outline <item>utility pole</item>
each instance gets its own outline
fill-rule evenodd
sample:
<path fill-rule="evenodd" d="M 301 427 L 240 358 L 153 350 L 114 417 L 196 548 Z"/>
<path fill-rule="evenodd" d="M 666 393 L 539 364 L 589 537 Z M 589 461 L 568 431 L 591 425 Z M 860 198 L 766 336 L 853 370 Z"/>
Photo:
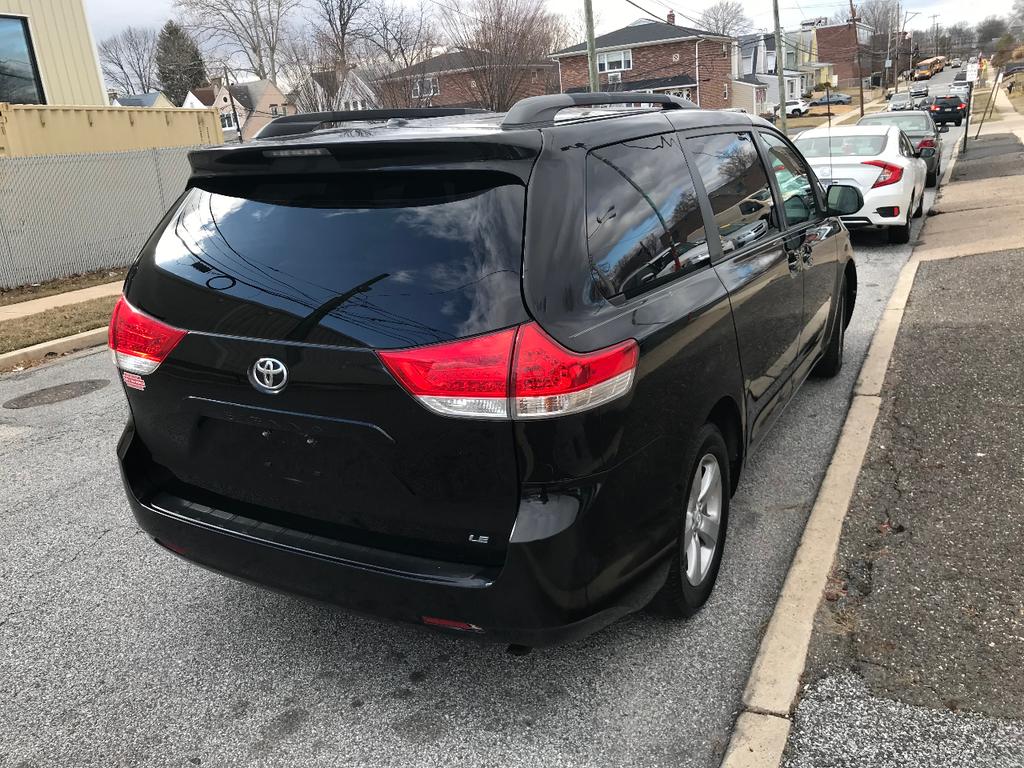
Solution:
<path fill-rule="evenodd" d="M 933 56 L 939 56 L 938 43 L 938 26 L 936 21 L 940 14 L 931 14 L 931 18 L 933 23 Z"/>
<path fill-rule="evenodd" d="M 584 11 L 587 42 L 587 49 L 589 80 L 589 87 L 591 92 L 595 92 L 599 91 L 599 86 L 595 39 L 592 0 L 584 0 Z"/>
<path fill-rule="evenodd" d="M 861 54 L 861 47 L 859 41 L 857 23 L 859 19 L 856 14 L 856 10 L 852 0 L 850 0 L 850 22 L 853 35 L 853 41 L 856 48 L 857 73 L 858 77 L 859 100 L 860 102 L 859 106 L 860 116 L 864 117 L 864 99 Z"/>
<path fill-rule="evenodd" d="M 243 144 L 242 132 L 242 128 L 239 122 L 235 101 L 230 91 L 230 83 L 228 79 L 228 70 L 226 64 L 224 67 L 224 78 L 225 88 L 228 93 L 228 97 L 230 102 L 235 125 L 238 133 L 238 142 Z"/>
<path fill-rule="evenodd" d="M 785 106 L 786 99 L 784 69 L 784 55 L 783 40 L 780 23 L 779 4 L 778 0 L 773 0 L 774 27 L 776 52 L 775 59 L 775 65 L 777 77 L 779 99 L 778 110 L 780 126 L 783 133 L 787 133 L 787 118 Z"/>

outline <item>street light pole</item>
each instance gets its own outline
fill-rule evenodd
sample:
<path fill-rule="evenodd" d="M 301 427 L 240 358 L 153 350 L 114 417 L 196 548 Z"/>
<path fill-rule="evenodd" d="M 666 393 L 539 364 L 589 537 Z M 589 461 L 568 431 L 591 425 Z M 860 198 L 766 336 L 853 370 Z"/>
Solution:
<path fill-rule="evenodd" d="M 587 42 L 587 49 L 589 80 L 589 87 L 591 92 L 595 92 L 599 91 L 599 85 L 593 15 L 592 0 L 584 0 L 584 11 Z"/>
<path fill-rule="evenodd" d="M 781 130 L 785 134 L 787 130 L 787 118 L 785 106 L 786 96 L 785 91 L 783 39 L 781 31 L 779 8 L 778 0 L 773 0 L 774 27 L 776 52 L 775 59 L 779 98 L 778 111 Z"/>

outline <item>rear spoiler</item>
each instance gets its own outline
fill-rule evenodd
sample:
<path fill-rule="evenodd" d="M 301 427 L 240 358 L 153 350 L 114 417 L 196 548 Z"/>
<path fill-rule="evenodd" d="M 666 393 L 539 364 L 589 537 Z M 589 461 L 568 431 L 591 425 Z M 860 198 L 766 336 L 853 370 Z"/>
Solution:
<path fill-rule="evenodd" d="M 488 110 L 469 108 L 409 108 L 405 109 L 387 109 L 336 111 L 309 113 L 281 116 L 266 124 L 253 138 L 260 139 L 299 134 L 311 132 L 333 123 L 352 122 L 377 122 L 395 119 L 418 119 L 484 113 Z"/>

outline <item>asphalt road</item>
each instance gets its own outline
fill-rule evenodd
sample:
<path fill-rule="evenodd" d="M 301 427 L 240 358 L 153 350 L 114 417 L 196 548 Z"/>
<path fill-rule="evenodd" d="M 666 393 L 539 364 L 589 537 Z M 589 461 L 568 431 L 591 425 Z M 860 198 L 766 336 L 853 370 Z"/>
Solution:
<path fill-rule="evenodd" d="M 706 609 L 689 622 L 668 622 L 643 615 L 628 618 L 584 641 L 515 658 L 503 649 L 375 620 L 243 585 L 179 561 L 136 530 L 124 498 L 113 459 L 126 410 L 105 351 L 88 353 L 0 379 L 0 403 L 55 385 L 97 378 L 112 384 L 73 399 L 21 410 L 0 409 L 0 663 L 0 766 L 440 766 L 716 766 L 724 750 L 752 661 L 845 416 L 852 387 L 879 316 L 911 247 L 886 245 L 884 236 L 867 234 L 855 238 L 860 294 L 846 343 L 846 366 L 836 380 L 808 382 L 749 463 L 733 503 L 731 529 L 718 585 Z"/>

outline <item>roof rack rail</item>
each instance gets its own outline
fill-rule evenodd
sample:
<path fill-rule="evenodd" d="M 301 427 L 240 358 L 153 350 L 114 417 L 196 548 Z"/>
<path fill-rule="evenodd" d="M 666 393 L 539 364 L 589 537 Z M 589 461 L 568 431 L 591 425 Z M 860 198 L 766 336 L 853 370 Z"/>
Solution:
<path fill-rule="evenodd" d="M 472 108 L 455 108 L 433 107 L 427 108 L 381 109 L 320 112 L 281 116 L 268 123 L 253 138 L 264 138 L 300 134 L 314 131 L 326 124 L 341 122 L 370 121 L 380 121 L 392 119 L 409 119 L 443 117 L 487 112 L 487 110 Z"/>
<path fill-rule="evenodd" d="M 505 116 L 501 124 L 503 129 L 511 129 L 552 123 L 559 112 L 568 108 L 619 104 L 640 103 L 661 104 L 663 109 L 694 109 L 699 108 L 689 100 L 665 94 L 655 94 L 639 92 L 589 92 L 570 94 L 555 94 L 529 97 L 522 99 L 515 103 Z"/>

